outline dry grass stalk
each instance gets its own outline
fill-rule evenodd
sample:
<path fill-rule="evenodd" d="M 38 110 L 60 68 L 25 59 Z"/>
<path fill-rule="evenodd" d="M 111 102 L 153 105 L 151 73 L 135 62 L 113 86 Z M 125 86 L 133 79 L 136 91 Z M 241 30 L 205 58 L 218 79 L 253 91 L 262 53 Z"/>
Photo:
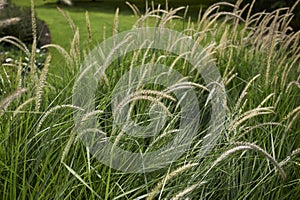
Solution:
<path fill-rule="evenodd" d="M 284 120 L 289 120 L 289 122 L 286 128 L 286 131 L 290 130 L 290 129 L 294 123 L 299 118 L 300 114 L 300 106 L 297 107 L 288 113 L 283 119 Z"/>
<path fill-rule="evenodd" d="M 148 47 L 146 46 L 145 45 L 147 44 L 147 41 L 144 41 L 141 45 L 139 49 L 138 54 L 140 53 L 140 50 L 142 50 L 144 46 L 146 47 L 146 50 L 144 54 L 143 53 L 142 63 L 141 61 L 141 66 L 144 66 L 147 58 L 149 55 L 149 53 L 152 49 L 151 48 L 153 44 L 153 42 L 150 43 Z M 132 66 L 133 67 L 135 65 L 132 65 Z M 135 63 L 130 63 L 133 64 L 134 64 Z M 151 62 L 150 64 L 152 64 Z"/>
<path fill-rule="evenodd" d="M 18 69 L 17 73 L 16 82 L 18 82 L 17 87 L 19 89 L 23 88 L 22 87 L 23 78 L 22 77 L 22 71 L 23 67 L 22 64 L 22 59 L 20 58 L 18 62 Z"/>
<path fill-rule="evenodd" d="M 130 7 L 136 17 L 140 17 L 141 16 L 141 12 L 139 10 L 136 5 L 129 3 L 131 2 L 126 1 L 125 3 Z M 146 13 L 148 11 L 146 8 Z M 148 3 L 147 0 L 146 2 Z M 147 4 L 146 7 L 147 9 Z"/>
<path fill-rule="evenodd" d="M 225 77 L 224 82 L 224 86 L 227 86 L 233 79 L 237 77 L 237 75 L 239 74 L 235 73 L 233 74 L 227 78 L 228 77 Z"/>
<path fill-rule="evenodd" d="M 42 46 L 42 49 L 49 49 L 47 48 L 52 47 L 54 48 L 66 59 L 68 67 L 69 66 L 74 66 L 72 59 L 68 52 L 62 47 L 60 45 L 54 44 L 50 44 Z"/>
<path fill-rule="evenodd" d="M 172 115 L 166 106 L 161 102 L 160 102 L 158 98 L 155 98 L 151 96 L 143 95 L 128 95 L 131 97 L 127 97 L 117 105 L 114 115 L 116 115 L 116 112 L 118 112 L 124 108 L 125 106 L 131 102 L 133 102 L 139 100 L 147 100 L 155 104 L 157 104 L 161 106 L 166 113 L 170 116 Z M 130 115 L 130 112 L 127 114 Z"/>
<path fill-rule="evenodd" d="M 281 58 L 280 59 L 280 63 L 279 61 L 278 66 L 275 72 L 274 73 L 272 83 L 272 85 L 274 89 L 275 92 L 278 88 L 277 85 L 278 87 L 278 75 L 281 75 L 282 73 L 282 66 L 284 66 L 284 65 L 287 61 L 287 55 L 285 55 Z M 285 51 L 284 49 L 283 51 Z"/>
<path fill-rule="evenodd" d="M 229 76 L 234 73 L 235 67 L 233 67 L 231 66 L 234 50 L 234 48 L 237 48 L 233 46 L 230 48 L 230 53 L 227 64 L 223 73 L 223 77 L 225 77 L 225 78 Z M 232 67 L 232 68 L 229 72 L 230 67 Z M 227 82 L 229 81 L 224 81 Z"/>
<path fill-rule="evenodd" d="M 210 90 L 206 87 L 203 85 L 192 82 L 186 81 L 187 82 L 181 82 L 175 83 L 175 84 L 170 86 L 163 91 L 163 92 L 167 93 L 171 93 L 177 90 L 182 89 L 191 89 L 195 87 L 196 88 L 202 89 L 202 90 L 210 92 Z"/>
<path fill-rule="evenodd" d="M 275 46 L 275 37 L 274 39 L 275 32 L 277 29 L 277 22 L 279 15 L 279 11 L 278 9 L 271 25 L 270 30 L 271 31 L 269 39 L 269 44 L 267 50 L 268 48 L 267 55 L 267 65 L 265 81 L 265 87 L 268 87 L 269 83 L 270 75 L 271 62 L 273 54 L 273 53 Z"/>
<path fill-rule="evenodd" d="M 13 114 L 14 118 L 17 114 L 21 112 L 21 109 L 31 102 L 36 100 L 35 99 L 34 97 L 28 99 L 27 100 L 14 110 Z"/>
<path fill-rule="evenodd" d="M 80 139 L 81 139 L 82 136 L 87 133 L 96 133 L 101 134 L 106 136 L 106 133 L 101 130 L 102 129 L 94 128 L 90 128 L 83 130 L 77 134 L 77 137 L 75 139 L 74 143 L 75 143 Z"/>
<path fill-rule="evenodd" d="M 300 106 L 297 107 L 287 114 L 283 119 L 286 120 L 290 119 L 291 117 L 292 116 L 299 112 L 300 112 Z"/>
<path fill-rule="evenodd" d="M 1 20 L 0 23 L 0 28 L 5 28 L 9 26 L 14 25 L 19 23 L 20 19 L 19 17 L 12 17 L 14 18 L 10 18 L 5 20 Z"/>
<path fill-rule="evenodd" d="M 46 112 L 45 112 L 43 116 L 40 120 L 37 126 L 36 132 L 38 133 L 43 123 L 49 115 L 57 110 L 65 108 L 71 108 L 77 110 L 84 111 L 84 109 L 80 108 L 80 107 L 69 104 L 65 104 L 63 105 L 59 105 L 52 108 Z"/>
<path fill-rule="evenodd" d="M 244 145 L 241 145 L 234 147 L 221 154 L 213 163 L 210 168 L 206 171 L 203 177 L 204 179 L 210 172 L 210 171 L 222 161 L 224 160 L 230 155 L 238 151 L 245 150 L 251 150 L 251 147 Z"/>
<path fill-rule="evenodd" d="M 292 81 L 288 84 L 287 89 L 288 91 L 294 84 L 299 90 L 300 88 L 300 83 L 297 81 Z"/>
<path fill-rule="evenodd" d="M 72 0 L 57 0 L 68 6 L 72 6 L 73 4 L 72 5 Z"/>
<path fill-rule="evenodd" d="M 35 54 L 37 46 L 37 28 L 35 12 L 34 7 L 34 0 L 31 0 L 31 11 L 32 29 L 33 41 L 32 45 L 32 49 L 30 59 L 30 72 L 31 82 L 32 80 L 35 84 L 36 83 L 35 70 L 36 72 L 35 59 Z"/>
<path fill-rule="evenodd" d="M 299 37 L 300 33 L 299 31 L 294 33 L 289 34 L 289 37 L 286 37 L 284 41 L 282 43 L 282 49 L 284 49 L 286 51 L 291 50 L 291 52 L 297 52 L 297 48 L 299 48 L 298 43 L 299 45 Z"/>
<path fill-rule="evenodd" d="M 57 7 L 58 11 L 66 18 L 74 34 L 75 34 L 76 30 L 76 27 L 74 22 L 71 17 L 70 17 L 68 13 L 67 13 L 63 10 L 61 8 Z"/>
<path fill-rule="evenodd" d="M 73 75 L 75 73 L 75 69 L 79 67 L 81 64 L 81 58 L 80 43 L 80 39 L 79 30 L 77 27 L 76 30 L 74 34 L 72 42 L 71 41 L 70 55 L 73 61 L 75 61 L 75 66 L 69 66 L 70 70 L 71 69 Z"/>
<path fill-rule="evenodd" d="M 148 195 L 146 199 L 147 200 L 153 200 L 155 197 L 160 191 L 168 181 L 172 179 L 172 178 L 176 176 L 193 167 L 198 166 L 198 163 L 192 163 L 185 165 L 166 175 L 164 179 L 163 179 L 159 182 L 156 185 Z"/>
<path fill-rule="evenodd" d="M 284 125 L 280 123 L 274 122 L 265 122 L 267 123 L 262 123 L 254 126 L 250 126 L 244 127 L 240 130 L 244 132 L 243 133 L 240 137 L 239 135 L 239 138 L 243 135 L 247 133 L 252 131 L 252 130 L 266 126 L 271 126 L 269 125 L 274 126 L 283 126 L 284 128 Z"/>
<path fill-rule="evenodd" d="M 288 76 L 292 69 L 296 66 L 297 62 L 299 62 L 300 54 L 296 56 L 295 56 L 292 62 L 290 63 L 288 63 L 286 64 L 284 69 L 282 73 L 281 82 L 280 89 L 283 91 L 286 85 L 286 83 L 288 80 Z"/>
<path fill-rule="evenodd" d="M 297 149 L 293 151 L 292 151 L 291 155 L 286 157 L 284 160 L 279 163 L 280 166 L 284 166 L 285 165 L 296 155 L 300 153 L 300 148 Z"/>
<path fill-rule="evenodd" d="M 118 34 L 119 30 L 119 8 L 117 8 L 115 12 L 115 14 L 113 26 L 113 31 L 112 35 L 114 36 L 114 35 Z"/>
<path fill-rule="evenodd" d="M 275 93 L 272 93 L 266 97 L 258 106 L 257 108 L 261 108 L 269 99 L 275 95 Z"/>
<path fill-rule="evenodd" d="M 101 110 L 95 110 L 93 111 L 88 113 L 83 116 L 81 122 L 85 122 L 89 117 L 99 114 L 102 114 L 104 112 Z"/>
<path fill-rule="evenodd" d="M 272 162 L 279 172 L 280 175 L 283 181 L 287 180 L 286 179 L 286 174 L 278 162 L 267 152 L 265 150 L 254 144 L 246 142 L 235 142 L 238 146 L 232 148 L 228 150 L 219 156 L 214 162 L 210 168 L 205 174 L 204 177 L 206 177 L 209 172 L 219 163 L 224 160 L 230 155 L 238 151 L 245 150 L 254 150 L 259 152 L 263 154 L 268 160 Z"/>
<path fill-rule="evenodd" d="M 291 8 L 290 11 L 290 13 L 292 13 L 296 7 L 300 2 L 300 0 L 297 0 Z"/>
<path fill-rule="evenodd" d="M 186 188 L 171 199 L 172 200 L 178 200 L 182 199 L 185 195 L 193 191 L 197 188 L 205 184 L 206 182 L 207 181 L 202 181 L 202 182 L 194 184 L 193 185 Z"/>
<path fill-rule="evenodd" d="M 70 148 L 73 143 L 75 139 L 76 131 L 75 132 L 75 127 L 73 127 L 72 131 L 71 131 L 69 139 L 62 153 L 61 160 L 59 161 L 63 162 L 70 149 Z"/>
<path fill-rule="evenodd" d="M 226 49 L 228 45 L 227 42 L 228 44 L 229 32 L 230 32 L 229 29 L 230 29 L 229 26 L 226 26 L 222 35 L 219 43 L 216 48 L 217 52 L 223 57 L 226 51 L 224 50 Z M 230 63 L 231 59 L 230 56 L 227 62 Z M 232 56 L 232 52 L 230 55 Z"/>
<path fill-rule="evenodd" d="M 249 22 L 251 18 L 251 14 L 253 9 L 254 3 L 255 5 L 256 0 L 253 0 L 252 3 L 251 3 L 247 13 L 247 15 L 245 19 L 245 24 L 241 32 L 241 38 L 244 38 L 245 36 L 245 34 L 249 27 L 250 22 Z M 241 40 L 241 43 L 243 43 L 243 40 Z"/>
<path fill-rule="evenodd" d="M 267 159 L 273 163 L 273 164 L 277 169 L 278 170 L 281 177 L 283 181 L 285 181 L 287 177 L 286 174 L 278 162 L 266 151 L 257 145 L 252 143 L 246 142 L 236 142 L 236 144 L 241 145 L 247 146 L 251 148 L 251 149 L 259 152 L 263 154 Z"/>
<path fill-rule="evenodd" d="M 88 37 L 89 41 L 91 41 L 92 37 L 91 26 L 89 16 L 88 11 L 85 12 L 86 22 Z"/>
<path fill-rule="evenodd" d="M 274 113 L 273 108 L 271 107 L 265 107 L 261 108 L 256 108 L 248 111 L 244 113 L 240 116 L 235 119 L 232 120 L 229 126 L 229 130 L 232 131 L 234 130 L 240 125 L 244 122 L 251 118 L 255 117 L 256 116 L 269 114 Z"/>
<path fill-rule="evenodd" d="M 180 130 L 178 129 L 172 129 L 174 130 L 166 131 L 161 134 L 156 138 L 155 139 L 153 142 L 148 145 L 146 152 L 148 152 L 153 146 L 155 144 L 160 140 L 166 136 L 172 134 L 180 133 Z M 167 129 L 168 128 L 164 129 L 167 130 Z M 170 122 L 169 124 L 171 124 Z"/>
<path fill-rule="evenodd" d="M 20 88 L 22 89 L 18 89 L 11 94 L 5 98 L 0 102 L 0 116 L 2 116 L 7 110 L 7 109 L 12 102 L 26 92 L 28 90 L 25 88 Z"/>
<path fill-rule="evenodd" d="M 5 36 L 1 38 L 0 39 L 0 43 L 3 42 L 7 42 L 17 47 L 25 53 L 27 57 L 30 57 L 31 55 L 29 50 L 26 45 L 27 44 L 25 44 L 19 39 L 13 36 Z"/>
<path fill-rule="evenodd" d="M 42 70 L 39 80 L 36 90 L 35 100 L 36 104 L 35 111 L 38 112 L 39 112 L 41 104 L 42 97 L 43 93 L 43 91 L 46 81 L 48 73 L 48 70 L 50 65 L 51 55 L 49 54 L 46 59 L 45 64 Z"/>
<path fill-rule="evenodd" d="M 138 27 L 144 27 L 146 23 L 147 24 L 149 23 L 149 19 L 151 18 L 155 18 L 156 19 L 156 23 L 155 24 L 157 25 L 159 21 L 160 18 L 161 20 L 161 17 L 160 16 L 155 14 L 157 11 L 158 10 L 155 10 L 148 12 L 143 15 L 139 18 L 138 18 L 133 26 L 133 27 L 137 28 Z"/>
<path fill-rule="evenodd" d="M 182 17 L 177 15 L 175 15 L 178 11 L 183 10 L 186 8 L 184 7 L 179 7 L 173 10 L 172 8 L 169 12 L 167 12 L 165 16 L 162 17 L 159 27 L 163 27 L 162 28 L 166 27 L 166 25 L 169 21 L 170 23 L 171 24 L 172 24 L 172 20 L 175 19 L 182 19 Z"/>
<path fill-rule="evenodd" d="M 102 38 L 104 42 L 106 40 L 106 26 L 103 26 L 103 30 L 102 30 Z M 104 45 L 104 49 L 106 49 L 106 46 Z M 104 44 L 105 44 L 105 43 Z"/>
<path fill-rule="evenodd" d="M 12 88 L 12 83 L 11 82 L 9 72 L 8 74 L 6 70 L 3 66 L 3 70 L 2 70 L 4 74 L 8 84 L 8 87 Z M 2 82 L 4 82 L 3 79 Z M 2 65 L 5 66 L 7 65 Z"/>
<path fill-rule="evenodd" d="M 254 81 L 256 79 L 261 75 L 259 74 L 258 74 L 255 76 L 249 81 L 244 89 L 241 94 L 235 105 L 235 106 L 234 110 L 238 112 L 239 113 L 241 113 L 242 110 L 240 110 L 240 105 L 242 101 L 247 94 L 247 92 L 251 85 Z"/>
<path fill-rule="evenodd" d="M 288 125 L 287 126 L 286 131 L 290 130 L 290 129 L 294 123 L 295 121 L 296 123 L 296 119 L 297 121 L 300 115 L 300 111 L 296 113 L 290 121 Z"/>

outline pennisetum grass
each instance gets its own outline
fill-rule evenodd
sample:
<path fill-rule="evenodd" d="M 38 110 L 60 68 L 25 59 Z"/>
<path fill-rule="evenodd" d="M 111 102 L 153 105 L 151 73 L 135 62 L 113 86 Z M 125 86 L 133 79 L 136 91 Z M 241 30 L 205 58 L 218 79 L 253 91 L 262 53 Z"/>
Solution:
<path fill-rule="evenodd" d="M 235 109 L 234 110 L 238 111 L 239 113 L 243 110 L 240 107 L 242 101 L 245 97 L 247 95 L 247 91 L 255 79 L 256 79 L 261 75 L 259 74 L 255 76 L 249 81 L 244 89 L 241 94 L 235 105 Z"/>
<path fill-rule="evenodd" d="M 68 22 L 68 23 L 72 30 L 75 35 L 76 30 L 76 26 L 74 22 L 68 13 L 66 12 L 62 9 L 58 7 L 59 8 L 57 8 L 60 13 L 65 17 Z"/>
<path fill-rule="evenodd" d="M 7 110 L 7 109 L 14 100 L 15 100 L 27 91 L 27 89 L 25 88 L 21 88 L 19 89 L 18 89 L 11 94 L 7 96 L 7 97 L 0 101 L 0 105 L 1 111 L 0 116 L 2 116 Z"/>
<path fill-rule="evenodd" d="M 146 199 L 149 200 L 150 200 L 154 199 L 156 195 L 160 193 L 162 188 L 163 188 L 168 181 L 177 176 L 185 171 L 198 165 L 198 163 L 191 163 L 186 165 L 185 165 L 177 169 L 170 173 L 169 173 L 159 182 L 157 184 L 148 195 Z"/>
<path fill-rule="evenodd" d="M 1 38 L 0 39 L 0 43 L 3 42 L 7 42 L 12 44 L 13 45 L 17 47 L 21 50 L 26 54 L 26 56 L 30 57 L 30 52 L 26 45 L 27 44 L 25 44 L 19 39 L 15 37 L 11 36 L 6 36 Z"/>
<path fill-rule="evenodd" d="M 245 150 L 254 150 L 259 152 L 263 154 L 266 158 L 270 160 L 278 170 L 283 181 L 285 181 L 287 177 L 286 174 L 278 162 L 267 152 L 258 146 L 254 144 L 246 142 L 236 142 L 237 146 L 230 149 L 225 152 L 217 158 L 209 169 L 204 175 L 205 178 L 209 172 L 210 173 L 213 168 L 222 161 L 224 160 L 230 155 L 238 151 Z"/>
<path fill-rule="evenodd" d="M 37 30 L 36 19 L 34 7 L 34 0 L 31 0 L 31 11 L 32 29 L 33 41 L 32 46 L 30 58 L 30 70 L 31 80 L 35 82 L 36 80 L 35 74 L 36 70 L 35 61 L 35 54 L 37 46 Z"/>
<path fill-rule="evenodd" d="M 115 16 L 113 26 L 113 34 L 112 32 L 113 36 L 117 34 L 119 31 L 119 8 L 117 8 L 115 14 Z"/>
<path fill-rule="evenodd" d="M 64 48 L 59 45 L 55 44 L 47 44 L 49 45 L 45 45 L 41 48 L 44 49 L 49 49 L 47 48 L 52 47 L 54 48 L 65 58 L 67 63 L 65 63 L 69 66 L 74 66 L 73 61 L 70 55 Z"/>
<path fill-rule="evenodd" d="M 65 104 L 67 105 L 59 105 L 51 108 L 51 109 L 44 113 L 44 114 L 40 120 L 38 124 L 36 129 L 37 133 L 39 132 L 41 127 L 43 123 L 49 115 L 57 110 L 65 108 L 71 108 L 77 110 L 83 111 L 85 110 L 81 108 L 73 105 Z"/>
<path fill-rule="evenodd" d="M 93 102 L 97 110 L 86 113 L 81 119 L 83 123 L 90 119 L 96 120 L 100 127 L 87 128 L 78 133 L 72 120 L 73 110 L 85 111 L 71 102 L 74 79 L 84 58 L 88 57 L 90 46 L 95 45 L 89 13 L 85 12 L 88 46 L 85 50 L 80 44 L 82 37 L 79 33 L 79 29 L 67 12 L 60 8 L 57 9 L 66 19 L 73 32 L 70 49 L 66 49 L 58 44 L 48 44 L 42 48 L 54 48 L 64 57 L 66 69 L 64 77 L 47 71 L 55 66 L 48 56 L 44 67 L 40 73 L 34 66 L 36 46 L 36 19 L 34 13 L 34 1 L 31 0 L 33 43 L 31 50 L 19 39 L 10 36 L 0 37 L 0 43 L 5 42 L 12 44 L 22 51 L 30 60 L 31 71 L 30 78 L 22 73 L 21 58 L 17 64 L 5 65 L 0 70 L 0 85 L 6 88 L 0 92 L 0 141 L 0 199 L 97 199 L 222 199 L 295 199 L 299 197 L 299 138 L 300 122 L 299 87 L 300 32 L 290 28 L 293 12 L 300 0 L 291 8 L 283 8 L 270 12 L 253 13 L 254 1 L 242 8 L 242 0 L 234 4 L 226 2 L 218 2 L 205 9 L 201 9 L 197 19 L 188 15 L 190 6 L 174 8 L 168 3 L 163 5 L 147 2 L 145 13 L 132 3 L 127 3 L 137 18 L 133 28 L 151 26 L 168 28 L 181 31 L 185 36 L 193 39 L 204 48 L 197 64 L 205 66 L 206 62 L 214 61 L 223 77 L 217 84 L 223 83 L 226 88 L 226 96 L 228 100 L 226 104 L 226 129 L 210 153 L 200 159 L 198 155 L 202 153 L 201 145 L 210 127 L 210 85 L 205 84 L 202 77 L 185 59 L 189 54 L 182 43 L 181 55 L 171 55 L 163 51 L 155 51 L 149 46 L 142 44 L 138 50 L 123 54 L 105 70 L 99 72 L 104 81 L 98 88 Z M 186 89 L 195 91 L 199 98 L 200 115 L 199 129 L 193 139 L 190 149 L 185 153 L 167 169 L 142 174 L 126 173 L 112 169 L 98 161 L 80 141 L 80 136 L 87 133 L 105 134 L 107 140 L 114 139 L 113 145 L 134 149 L 141 154 L 154 151 L 171 138 L 181 132 L 179 121 L 182 113 L 178 112 L 181 99 L 174 98 L 173 92 Z M 129 81 L 134 80 L 133 73 L 134 67 L 149 64 L 149 71 L 153 65 L 160 64 L 170 66 L 170 70 L 176 70 L 185 76 L 171 86 L 163 88 L 154 84 L 144 87 L 143 82 L 147 77 L 147 72 L 142 72 L 140 81 L 134 92 L 121 99 L 115 107 L 117 112 L 126 106 L 131 106 L 126 117 L 136 120 L 137 125 L 142 123 L 137 116 L 146 116 L 149 111 L 148 106 L 159 105 L 168 116 L 167 122 L 159 135 L 144 139 L 132 137 L 126 139 L 126 132 L 115 130 L 112 104 L 112 90 L 122 75 L 128 71 L 130 75 Z M 110 35 L 117 35 L 123 26 L 119 7 L 111 17 L 111 23 L 101 29 L 103 41 Z M 109 60 L 125 41 L 117 41 L 110 54 L 106 55 L 98 48 L 99 56 Z M 279 181 L 278 175 L 273 173 L 275 168 L 283 181 Z M 44 94 L 45 86 L 50 89 Z M 251 150 L 260 154 L 255 155 Z"/>
<path fill-rule="evenodd" d="M 182 191 L 174 196 L 172 199 L 173 200 L 179 200 L 181 199 L 188 194 L 197 188 L 205 184 L 207 182 L 203 181 L 202 182 L 194 184 L 193 185 L 186 188 Z"/>
<path fill-rule="evenodd" d="M 19 88 L 19 90 L 22 86 L 22 80 L 23 82 L 22 74 L 22 70 L 23 66 L 22 68 L 22 62 L 20 57 L 18 64 L 18 68 L 16 80 L 17 84 L 17 88 Z"/>
<path fill-rule="evenodd" d="M 36 112 L 39 112 L 41 105 L 43 91 L 45 84 L 48 72 L 48 70 L 50 63 L 51 57 L 49 54 L 48 57 L 46 59 L 45 64 L 42 70 L 41 74 L 39 78 L 38 84 L 36 90 L 35 99 L 36 105 L 36 109 L 35 107 Z"/>
<path fill-rule="evenodd" d="M 88 12 L 87 10 L 85 14 L 86 20 L 86 24 L 87 28 L 88 36 L 89 41 L 91 41 L 92 37 L 92 33 L 90 21 Z"/>
<path fill-rule="evenodd" d="M 21 112 L 22 108 L 24 108 L 27 104 L 32 103 L 30 102 L 37 100 L 34 98 L 30 98 L 28 99 L 23 103 L 17 107 L 14 111 L 13 115 L 14 117 L 19 113 Z"/>

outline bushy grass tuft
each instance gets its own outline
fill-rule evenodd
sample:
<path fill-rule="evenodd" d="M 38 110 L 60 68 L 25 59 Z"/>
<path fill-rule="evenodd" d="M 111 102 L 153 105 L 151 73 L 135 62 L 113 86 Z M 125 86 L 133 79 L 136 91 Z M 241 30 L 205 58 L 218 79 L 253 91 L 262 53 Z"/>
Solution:
<path fill-rule="evenodd" d="M 146 9 L 145 13 L 136 20 L 135 27 L 157 26 L 179 31 L 201 44 L 209 56 L 216 64 L 222 76 L 222 82 L 225 86 L 227 102 L 222 105 L 226 110 L 225 128 L 221 130 L 221 136 L 210 153 L 201 158 L 203 139 L 208 130 L 211 107 L 207 106 L 212 93 L 211 87 L 206 85 L 203 79 L 185 59 L 185 55 L 176 55 L 163 51 L 151 51 L 149 47 L 126 53 L 113 62 L 102 75 L 104 81 L 98 85 L 96 95 L 92 101 L 97 110 L 85 114 L 81 120 L 96 119 L 101 127 L 78 132 L 73 120 L 74 113 L 85 109 L 72 104 L 73 87 L 81 65 L 88 56 L 95 44 L 91 43 L 82 46 L 82 41 L 93 41 L 93 30 L 100 28 L 94 27 L 87 12 L 85 16 L 87 34 L 83 38 L 76 24 L 65 10 L 59 9 L 60 13 L 67 18 L 66 26 L 70 26 L 73 34 L 69 48 L 56 43 L 45 46 L 58 52 L 64 58 L 64 62 L 56 63 L 50 55 L 46 59 L 43 71 L 33 69 L 29 75 L 21 75 L 20 64 L 0 65 L 0 82 L 9 92 L 0 94 L 0 199 L 178 199 L 183 198 L 200 199 L 297 199 L 300 195 L 299 176 L 300 118 L 299 33 L 290 31 L 289 25 L 292 10 L 288 8 L 280 9 L 270 13 L 264 12 L 250 15 L 252 5 L 240 9 L 239 2 L 235 5 L 224 3 L 216 3 L 200 14 L 198 20 L 193 20 L 186 15 L 176 13 L 186 8 L 164 10 L 159 8 Z M 199 103 L 200 113 L 199 128 L 188 151 L 173 163 L 162 169 L 146 173 L 127 173 L 116 170 L 103 164 L 90 153 L 91 149 L 83 144 L 80 135 L 90 132 L 106 133 L 116 146 L 136 152 L 154 151 L 169 142 L 179 130 L 178 119 L 181 114 L 173 91 L 192 88 L 196 92 Z M 160 135 L 145 139 L 127 135 L 113 125 L 114 119 L 111 102 L 113 90 L 122 76 L 135 67 L 146 63 L 168 65 L 185 76 L 170 88 L 152 84 L 136 87 L 138 91 L 128 96 L 116 107 L 121 108 L 129 104 L 129 113 L 135 122 L 148 124 L 149 120 L 147 113 L 158 111 L 168 113 L 166 119 L 167 123 Z M 15 38 L 8 38 L 30 57 L 34 68 L 35 49 L 29 50 L 22 42 Z M 120 31 L 121 17 L 116 11 L 110 33 L 117 35 Z M 230 12 L 219 12 L 220 6 L 227 6 Z M 58 66 L 64 69 L 56 71 L 50 69 Z M 155 106 L 164 107 L 160 111 Z M 248 13 L 245 18 L 243 13 Z"/>

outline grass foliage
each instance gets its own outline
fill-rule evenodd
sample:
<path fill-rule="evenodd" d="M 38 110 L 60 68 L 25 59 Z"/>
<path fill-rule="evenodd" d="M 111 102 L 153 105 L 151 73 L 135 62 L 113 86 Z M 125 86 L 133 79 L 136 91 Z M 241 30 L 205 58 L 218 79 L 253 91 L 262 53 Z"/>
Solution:
<path fill-rule="evenodd" d="M 21 63 L 8 65 L 2 64 L 0 70 L 0 84 L 2 89 L 0 95 L 0 199 L 175 199 L 259 199 L 298 199 L 300 195 L 300 103 L 299 46 L 300 32 L 291 32 L 289 25 L 292 16 L 293 8 L 284 8 L 268 13 L 249 14 L 253 4 L 243 7 L 239 7 L 241 0 L 234 5 L 229 3 L 216 3 L 201 13 L 196 21 L 185 15 L 177 15 L 177 11 L 183 11 L 188 8 L 170 9 L 149 7 L 144 14 L 138 17 L 135 27 L 152 26 L 164 27 L 181 31 L 201 44 L 216 63 L 221 73 L 226 90 L 227 104 L 226 129 L 222 130 L 222 136 L 213 150 L 203 158 L 199 157 L 201 153 L 201 141 L 206 132 L 209 109 L 205 109 L 205 98 L 209 94 L 202 79 L 184 59 L 184 55 L 172 55 L 164 56 L 167 52 L 150 53 L 147 49 L 132 52 L 122 56 L 105 71 L 106 82 L 100 86 L 94 100 L 98 110 L 84 117 L 96 117 L 106 133 L 114 138 L 116 145 L 142 152 L 147 151 L 147 147 L 155 150 L 172 138 L 172 134 L 164 134 L 148 140 L 125 136 L 112 127 L 113 117 L 110 102 L 112 90 L 122 75 L 132 67 L 145 63 L 163 64 L 172 66 L 187 78 L 173 87 L 191 87 L 197 92 L 202 110 L 200 127 L 191 147 L 182 157 L 167 168 L 144 174 L 129 174 L 114 170 L 102 164 L 89 153 L 90 149 L 84 146 L 78 136 L 73 120 L 73 111 L 84 109 L 72 104 L 72 91 L 75 78 L 82 63 L 92 48 L 93 44 L 83 49 L 80 40 L 93 39 L 93 35 L 88 34 L 88 38 L 81 38 L 78 27 L 64 10 L 59 10 L 66 18 L 73 32 L 70 49 L 66 49 L 58 44 L 51 44 L 46 46 L 58 52 L 65 58 L 64 62 L 54 62 L 49 54 L 41 71 L 37 69 L 34 61 L 36 44 L 32 45 L 33 49 L 29 50 L 22 42 L 15 38 L 6 38 L 28 55 L 31 61 L 30 73 L 23 76 Z M 173 116 L 180 115 L 173 101 L 174 96 L 165 92 L 163 88 L 153 85 L 148 86 L 130 97 L 131 113 L 136 121 L 147 121 L 147 113 L 152 103 L 162 102 Z M 117 10 L 112 29 L 113 35 L 119 32 L 119 16 Z M 175 133 L 179 123 L 169 119 L 168 131 Z M 87 12 L 86 17 L 87 33 L 99 27 L 91 27 Z M 220 6 L 227 6 L 232 12 L 219 12 Z M 50 68 L 62 68 L 57 74 Z M 138 9 L 131 5 L 135 13 L 140 13 Z"/>

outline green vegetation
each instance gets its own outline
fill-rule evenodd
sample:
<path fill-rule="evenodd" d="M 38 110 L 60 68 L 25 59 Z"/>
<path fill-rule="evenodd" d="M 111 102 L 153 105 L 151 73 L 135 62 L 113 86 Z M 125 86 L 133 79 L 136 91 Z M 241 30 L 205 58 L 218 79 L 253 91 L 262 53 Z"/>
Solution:
<path fill-rule="evenodd" d="M 90 2 L 86 3 L 82 2 L 81 5 L 74 7 L 69 7 L 61 5 L 57 5 L 55 0 L 47 0 L 46 3 L 42 0 L 35 0 L 35 9 L 38 18 L 46 22 L 49 27 L 51 31 L 52 39 L 52 43 L 57 44 L 67 49 L 70 49 L 70 44 L 72 40 L 73 34 L 72 30 L 68 24 L 66 17 L 56 8 L 59 6 L 70 16 L 76 25 L 79 29 L 79 32 L 83 40 L 82 45 L 89 43 L 88 38 L 88 34 L 86 26 L 86 19 L 85 12 L 88 11 L 89 13 L 90 23 L 92 28 L 91 32 L 93 36 L 93 40 L 95 45 L 103 40 L 103 27 L 105 27 L 107 37 L 111 36 L 114 16 L 117 6 L 111 6 L 97 2 Z M 130 10 L 129 6 L 123 5 L 120 9 L 120 21 L 119 30 L 122 31 L 127 30 L 131 28 L 136 18 Z M 25 6 L 30 7 L 30 1 L 14 0 L 11 2 L 19 6 Z"/>
<path fill-rule="evenodd" d="M 53 44 L 49 45 L 50 51 L 41 70 L 35 67 L 36 53 L 35 42 L 29 50 L 21 41 L 14 39 L 28 57 L 28 63 L 31 67 L 28 73 L 22 74 L 23 67 L 21 62 L 9 64 L 0 63 L 0 198 L 5 199 L 179 199 L 187 198 L 192 199 L 298 199 L 300 195 L 300 75 L 299 71 L 300 59 L 299 32 L 289 32 L 290 9 L 284 12 L 262 13 L 258 15 L 251 15 L 249 10 L 244 10 L 225 3 L 214 4 L 204 11 L 198 20 L 194 20 L 184 15 L 184 7 L 179 14 L 173 10 L 154 9 L 146 12 L 142 17 L 113 9 L 114 15 L 108 8 L 100 11 L 94 8 L 85 13 L 85 8 L 70 7 L 57 10 L 54 4 L 43 5 L 41 1 L 37 1 L 36 8 L 37 15 L 48 24 L 52 33 Z M 95 97 L 92 101 L 98 112 L 88 113 L 86 117 L 94 117 L 114 143 L 125 149 L 136 152 L 155 151 L 175 137 L 173 134 L 167 134 L 144 139 L 124 135 L 118 128 L 113 126 L 114 119 L 111 107 L 111 99 L 113 91 L 121 76 L 131 69 L 145 63 L 171 66 L 187 78 L 174 85 L 174 90 L 184 87 L 195 90 L 199 99 L 200 117 L 199 129 L 188 151 L 168 167 L 160 170 L 147 173 L 127 173 L 115 170 L 103 164 L 90 154 L 90 148 L 86 147 L 78 137 L 78 132 L 73 120 L 74 112 L 84 109 L 73 104 L 73 86 L 81 66 L 95 45 L 112 35 L 130 29 L 134 24 L 138 27 L 155 26 L 179 30 L 202 45 L 205 51 L 216 64 L 223 78 L 222 82 L 226 89 L 227 103 L 223 105 L 226 110 L 225 128 L 220 131 L 220 137 L 217 144 L 211 152 L 202 157 L 202 139 L 209 129 L 208 117 L 211 109 L 206 100 L 214 92 L 185 60 L 185 55 L 174 55 L 169 52 L 142 49 L 122 55 L 108 67 L 103 75 L 104 83 L 99 83 Z M 140 123 L 149 121 L 149 107 L 159 101 L 172 113 L 166 126 L 168 133 L 174 133 L 178 130 L 178 117 L 182 114 L 172 99 L 176 97 L 160 85 L 149 84 L 139 90 L 130 103 L 132 119 Z M 220 6 L 227 6 L 230 12 L 219 12 Z M 14 1 L 20 5 L 28 5 L 28 2 Z M 242 17 L 243 12 L 249 13 L 246 17 Z M 102 27 L 106 26 L 105 35 Z"/>

